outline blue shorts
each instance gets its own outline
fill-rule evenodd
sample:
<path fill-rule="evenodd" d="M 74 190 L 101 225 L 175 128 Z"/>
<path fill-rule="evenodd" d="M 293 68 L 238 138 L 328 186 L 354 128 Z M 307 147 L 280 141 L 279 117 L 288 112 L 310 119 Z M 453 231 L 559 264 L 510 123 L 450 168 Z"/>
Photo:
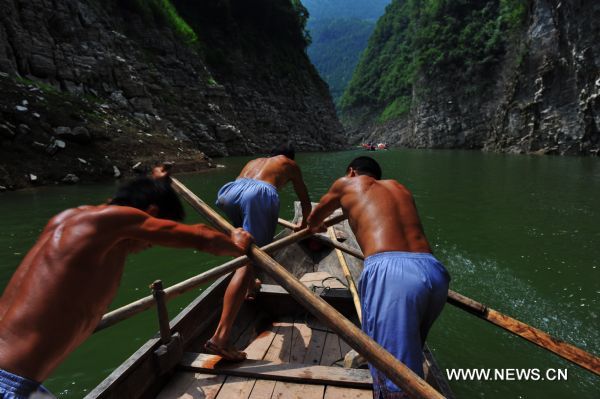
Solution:
<path fill-rule="evenodd" d="M 34 393 L 39 393 L 39 398 L 54 398 L 40 383 L 11 373 L 4 370 L 0 369 L 0 399 L 28 399 Z"/>
<path fill-rule="evenodd" d="M 245 178 L 240 178 L 232 182 L 226 184 L 219 190 L 216 205 L 224 211 L 232 222 L 235 227 L 241 227 L 252 235 L 256 244 L 260 247 L 272 242 L 277 224 L 280 204 L 277 189 L 272 185 L 263 181 Z"/>
<path fill-rule="evenodd" d="M 383 252 L 367 257 L 364 262 L 364 268 L 359 281 L 359 289 L 362 311 L 362 330 L 418 375 L 423 377 L 423 355 L 422 350 L 429 330 L 440 313 L 446 301 L 450 278 L 445 268 L 433 255 L 426 253 L 394 252 Z M 401 397 L 402 391 L 382 373 L 369 364 L 374 383 L 375 398 Z"/>

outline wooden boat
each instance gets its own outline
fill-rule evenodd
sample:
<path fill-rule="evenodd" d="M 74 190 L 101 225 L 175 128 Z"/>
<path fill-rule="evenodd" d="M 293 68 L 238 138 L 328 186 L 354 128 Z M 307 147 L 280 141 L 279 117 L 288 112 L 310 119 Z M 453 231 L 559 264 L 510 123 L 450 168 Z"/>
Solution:
<path fill-rule="evenodd" d="M 148 341 L 92 391 L 87 395 L 86 399 L 105 398 L 207 398 L 300 398 L 304 399 L 323 398 L 372 398 L 372 379 L 367 369 L 342 368 L 344 356 L 351 348 L 336 334 L 310 315 L 281 287 L 277 285 L 267 276 L 261 275 L 262 287 L 255 299 L 244 303 L 235 324 L 232 339 L 236 347 L 247 352 L 248 360 L 240 363 L 225 362 L 218 356 L 203 353 L 203 345 L 214 331 L 221 313 L 223 298 L 230 276 L 224 276 L 215 282 L 169 323 L 172 339 L 168 342 L 157 336 Z M 277 260 L 317 294 L 358 326 L 358 317 L 336 252 L 328 246 L 315 244 L 315 240 L 291 245 L 272 254 L 273 258 Z M 426 347 L 424 365 L 426 381 L 446 397 L 454 397 L 447 383 L 429 351 Z M 348 246 L 359 248 L 346 220 L 336 225 L 334 231 Z M 344 256 L 353 277 L 357 282 L 362 268 L 362 262 L 348 255 Z M 283 230 L 275 239 L 288 235 L 291 230 Z M 297 203 L 295 221 L 301 213 Z"/>

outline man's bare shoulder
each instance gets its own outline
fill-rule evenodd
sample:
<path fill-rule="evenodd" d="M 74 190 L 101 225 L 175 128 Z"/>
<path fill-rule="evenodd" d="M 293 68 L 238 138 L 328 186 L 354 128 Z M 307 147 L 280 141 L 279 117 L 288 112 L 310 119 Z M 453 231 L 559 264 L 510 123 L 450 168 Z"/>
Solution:
<path fill-rule="evenodd" d="M 388 179 L 386 180 L 380 180 L 379 183 L 387 189 L 404 195 L 411 196 L 412 198 L 412 194 L 408 188 L 396 180 L 394 179 Z"/>
<path fill-rule="evenodd" d="M 259 168 L 263 165 L 268 161 L 268 158 L 260 157 L 261 158 L 256 158 L 249 161 L 245 164 L 240 173 L 242 176 L 245 172 L 253 170 L 257 168 Z"/>
<path fill-rule="evenodd" d="M 74 208 L 70 208 L 63 211 L 52 217 L 48 222 L 46 226 L 46 230 L 55 228 L 57 226 L 74 217 L 82 214 L 96 208 L 95 206 L 82 205 Z"/>
<path fill-rule="evenodd" d="M 95 208 L 92 212 L 92 216 L 102 219 L 118 219 L 129 220 L 134 219 L 147 218 L 151 216 L 149 214 L 139 209 L 128 206 L 112 205 L 102 205 Z"/>
<path fill-rule="evenodd" d="M 268 168 L 274 173 L 278 174 L 278 175 L 287 177 L 288 179 L 293 178 L 299 175 L 300 169 L 297 163 L 293 160 L 283 155 L 280 155 L 268 158 Z"/>
<path fill-rule="evenodd" d="M 279 155 L 269 158 L 268 158 L 270 162 L 280 165 L 283 167 L 298 167 L 298 164 L 293 160 L 284 155 Z"/>
<path fill-rule="evenodd" d="M 379 180 L 378 182 L 383 185 L 393 188 L 399 188 L 406 189 L 406 187 L 395 179 L 387 179 L 385 180 Z"/>
<path fill-rule="evenodd" d="M 114 227 L 118 225 L 123 225 L 127 224 L 138 223 L 150 217 L 147 213 L 133 207 L 114 205 L 100 205 L 98 206 L 88 206 L 75 208 L 66 214 L 70 217 L 64 217 L 54 222 L 57 224 L 64 224 L 65 226 L 82 225 L 84 224 L 95 225 L 99 227 Z"/>
<path fill-rule="evenodd" d="M 347 179 L 346 185 L 360 191 L 365 191 L 369 189 L 374 185 L 380 184 L 382 182 L 368 175 L 361 175 L 353 177 L 346 177 L 342 179 Z"/>
<path fill-rule="evenodd" d="M 270 158 L 264 157 L 260 157 L 251 160 L 247 162 L 246 166 L 250 166 L 257 163 L 262 163 L 268 160 Z"/>
<path fill-rule="evenodd" d="M 340 193 L 345 193 L 355 191 L 361 191 L 361 185 L 358 179 L 344 176 L 335 180 L 330 189 L 330 191 L 334 191 Z"/>

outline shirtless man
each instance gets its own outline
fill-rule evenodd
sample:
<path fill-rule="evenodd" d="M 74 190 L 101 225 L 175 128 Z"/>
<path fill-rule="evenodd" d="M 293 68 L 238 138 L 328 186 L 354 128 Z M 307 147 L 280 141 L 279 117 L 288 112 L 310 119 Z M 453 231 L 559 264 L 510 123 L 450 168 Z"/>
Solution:
<path fill-rule="evenodd" d="M 242 227 L 253 236 L 256 244 L 261 247 L 271 242 L 273 238 L 278 219 L 280 205 L 278 191 L 290 181 L 302 205 L 303 221 L 296 229 L 304 228 L 311 208 L 308 192 L 299 167 L 294 160 L 295 154 L 294 149 L 288 144 L 273 150 L 270 157 L 256 159 L 247 163 L 235 181 L 226 184 L 220 189 L 216 203 L 227 215 L 236 227 Z M 212 353 L 220 355 L 228 360 L 239 361 L 246 359 L 246 353 L 235 350 L 229 341 L 232 326 L 247 293 L 255 288 L 254 270 L 250 264 L 236 271 L 225 293 L 222 315 L 214 335 L 206 342 L 205 349 Z"/>
<path fill-rule="evenodd" d="M 33 247 L 24 258 L 9 282 L 0 300 L 0 398 L 26 398 L 37 390 L 44 391 L 40 385 L 75 348 L 91 335 L 116 293 L 120 282 L 127 256 L 156 245 L 180 248 L 193 248 L 216 255 L 240 256 L 246 252 L 252 240 L 248 233 L 238 228 L 228 236 L 201 224 L 187 225 L 173 221 L 183 219 L 184 211 L 175 192 L 171 189 L 167 176 L 159 179 L 143 178 L 135 180 L 121 187 L 114 198 L 108 204 L 97 206 L 84 206 L 64 211 L 50 220 Z"/>
<path fill-rule="evenodd" d="M 381 170 L 376 161 L 368 157 L 358 157 L 349 164 L 345 176 L 336 181 L 314 209 L 308 219 L 308 226 L 314 232 L 324 231 L 322 221 L 340 206 L 348 219 L 350 225 L 365 256 L 364 267 L 359 283 L 359 289 L 363 319 L 362 330 L 416 373 L 423 378 L 423 360 L 422 349 L 429 330 L 445 304 L 450 278 L 445 268 L 431 253 L 431 249 L 423 230 L 412 195 L 405 187 L 394 180 L 381 180 Z M 369 365 L 374 381 L 375 398 L 393 398 L 404 397 L 404 393 L 381 373 Z"/>

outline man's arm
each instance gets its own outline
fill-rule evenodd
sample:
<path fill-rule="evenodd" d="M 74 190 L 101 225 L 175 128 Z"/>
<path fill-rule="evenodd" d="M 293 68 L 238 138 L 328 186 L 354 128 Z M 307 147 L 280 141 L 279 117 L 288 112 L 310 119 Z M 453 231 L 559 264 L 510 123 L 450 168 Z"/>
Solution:
<path fill-rule="evenodd" d="M 111 209 L 113 222 L 120 226 L 116 232 L 118 236 L 147 242 L 154 245 L 178 248 L 193 248 L 216 255 L 222 255 L 239 256 L 245 254 L 252 241 L 251 235 L 242 229 L 235 229 L 229 236 L 203 224 L 188 225 L 164 219 L 155 218 L 144 212 L 133 208 L 113 206 L 120 209 Z M 121 218 L 119 222 L 114 222 L 115 218 Z"/>
<path fill-rule="evenodd" d="M 290 175 L 290 179 L 292 182 L 294 190 L 296 193 L 301 204 L 302 212 L 303 217 L 302 222 L 298 228 L 301 229 L 307 226 L 307 221 L 312 209 L 312 207 L 306 185 L 303 179 L 301 171 L 298 165 L 294 162 L 291 169 Z"/>
<path fill-rule="evenodd" d="M 344 188 L 347 185 L 346 178 L 340 178 L 333 183 L 329 190 L 321 199 L 319 203 L 312 211 L 307 220 L 309 228 L 314 232 L 321 232 L 326 230 L 322 224 L 326 217 L 333 213 L 336 209 L 340 207 Z"/>

